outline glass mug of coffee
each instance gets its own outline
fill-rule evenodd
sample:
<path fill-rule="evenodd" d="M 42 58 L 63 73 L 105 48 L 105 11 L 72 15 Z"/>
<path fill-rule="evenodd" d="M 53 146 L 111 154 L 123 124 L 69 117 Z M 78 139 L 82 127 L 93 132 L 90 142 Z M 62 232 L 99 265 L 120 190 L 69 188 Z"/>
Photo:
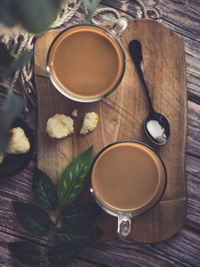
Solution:
<path fill-rule="evenodd" d="M 80 102 L 93 102 L 101 99 L 108 95 L 117 88 L 124 74 L 125 68 L 125 54 L 118 37 L 128 24 L 128 19 L 125 17 L 121 17 L 113 27 L 109 29 L 91 24 L 80 24 L 69 27 L 56 36 L 49 49 L 47 57 L 47 69 L 50 79 L 57 90 L 65 96 L 73 100 Z"/>
<path fill-rule="evenodd" d="M 102 149 L 97 155 L 94 160 L 90 170 L 91 182 L 91 186 L 90 190 L 97 204 L 105 211 L 110 214 L 118 217 L 118 227 L 117 231 L 120 238 L 127 238 L 131 229 L 131 219 L 148 211 L 158 204 L 165 191 L 167 180 L 167 173 L 164 163 L 158 154 L 149 146 L 143 143 L 134 141 L 121 141 L 111 144 Z"/>

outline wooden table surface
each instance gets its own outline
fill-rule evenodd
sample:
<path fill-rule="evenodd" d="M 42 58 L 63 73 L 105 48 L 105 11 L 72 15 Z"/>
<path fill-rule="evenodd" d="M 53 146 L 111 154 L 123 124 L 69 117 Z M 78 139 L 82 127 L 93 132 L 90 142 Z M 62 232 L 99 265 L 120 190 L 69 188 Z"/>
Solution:
<path fill-rule="evenodd" d="M 200 64 L 200 4 L 199 0 L 142 0 L 145 6 L 150 7 L 147 13 L 151 19 L 155 19 L 178 34 L 183 41 L 185 46 L 188 101 L 188 126 L 186 152 L 186 168 L 187 190 L 188 202 L 186 219 L 183 228 L 171 238 L 163 242 L 152 244 L 140 244 L 135 242 L 122 240 L 115 240 L 96 245 L 91 248 L 86 248 L 70 266 L 86 267 L 99 266 L 127 267 L 128 266 L 200 266 L 200 162 Z M 34 168 L 36 164 L 37 154 L 37 147 L 36 149 L 33 158 L 27 168 L 10 179 L 0 181 L 0 267 L 19 267 L 23 265 L 18 262 L 7 249 L 7 243 L 15 241 L 24 240 L 33 242 L 42 248 L 45 240 L 33 236 L 23 229 L 16 219 L 12 206 L 11 201 L 20 200 L 26 202 L 34 202 L 31 188 Z M 110 7 L 115 8 L 122 14 L 126 13 L 128 16 L 137 17 L 141 14 L 141 7 L 135 0 L 103 0 L 100 7 Z M 37 107 L 31 105 L 28 113 L 25 114 L 25 119 L 31 126 L 36 137 L 37 123 Z M 73 23 L 82 16 L 82 8 L 79 12 L 69 23 Z M 151 12 L 151 6 L 158 12 Z M 4 97 L 1 92 L 0 99 Z M 47 264 L 44 266 L 52 266 Z"/>

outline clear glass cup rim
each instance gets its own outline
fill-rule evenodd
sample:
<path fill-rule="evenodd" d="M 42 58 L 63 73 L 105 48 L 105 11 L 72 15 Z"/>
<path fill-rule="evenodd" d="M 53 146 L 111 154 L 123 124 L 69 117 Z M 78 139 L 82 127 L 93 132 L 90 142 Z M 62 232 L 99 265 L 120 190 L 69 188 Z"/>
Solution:
<path fill-rule="evenodd" d="M 79 23 L 66 28 L 63 30 L 57 35 L 56 36 L 51 43 L 47 53 L 46 62 L 46 69 L 49 77 L 52 83 L 57 90 L 66 97 L 74 101 L 85 103 L 89 103 L 98 101 L 106 97 L 116 90 L 116 89 L 119 85 L 123 77 L 125 72 L 126 62 L 126 58 L 123 46 L 122 45 L 117 37 L 112 31 L 104 27 L 98 25 L 92 24 L 83 23 Z M 98 28 L 108 33 L 108 35 L 112 36 L 112 38 L 118 45 L 120 49 L 123 58 L 122 63 L 123 66 L 121 74 L 119 78 L 113 87 L 107 92 L 101 96 L 94 98 L 82 99 L 69 94 L 61 89 L 54 79 L 51 73 L 49 62 L 49 59 L 51 51 L 53 47 L 53 46 L 57 40 L 62 35 L 67 31 L 71 29 L 77 27 L 81 27 L 87 26 L 91 27 Z"/>
<path fill-rule="evenodd" d="M 151 210 L 159 203 L 163 196 L 166 190 L 167 182 L 167 172 L 165 164 L 161 157 L 156 150 L 149 145 L 140 141 L 130 140 L 121 140 L 109 144 L 99 151 L 93 160 L 90 170 L 89 176 L 90 178 L 90 192 L 92 195 L 96 203 L 105 211 L 110 214 L 119 218 L 119 216 L 123 216 L 127 217 L 132 218 L 142 215 L 150 211 Z M 106 150 L 110 147 L 121 143 L 133 143 L 142 145 L 148 148 L 153 152 L 155 153 L 155 154 L 159 159 L 163 167 L 164 173 L 164 186 L 161 194 L 155 203 L 146 210 L 136 215 L 133 215 L 131 211 L 123 211 L 115 212 L 109 209 L 102 204 L 96 197 L 93 191 L 91 180 L 92 170 L 95 163 L 99 156 Z"/>

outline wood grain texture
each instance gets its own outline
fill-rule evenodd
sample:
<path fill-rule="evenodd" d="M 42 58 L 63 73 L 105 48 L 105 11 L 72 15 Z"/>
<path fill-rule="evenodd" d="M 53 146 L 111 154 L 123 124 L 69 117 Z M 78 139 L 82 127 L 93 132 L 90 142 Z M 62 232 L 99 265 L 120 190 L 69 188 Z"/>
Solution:
<path fill-rule="evenodd" d="M 101 264 L 108 266 L 124 267 L 139 266 L 143 266 L 147 267 L 154 266 L 180 266 L 184 267 L 199 266 L 199 237 L 193 235 L 193 243 L 190 243 L 190 238 L 191 232 L 186 230 L 182 230 L 167 241 L 151 245 L 147 244 L 140 244 L 136 242 L 130 241 L 121 241 L 119 240 L 108 242 L 102 245 L 98 245 L 93 248 L 89 248 L 84 251 L 84 254 L 80 255 L 81 257 L 86 259 L 89 258 L 92 260 L 98 260 L 97 266 L 101 266 Z M 191 257 L 193 258 L 191 262 Z"/>
<path fill-rule="evenodd" d="M 187 189 L 188 204 L 187 207 L 187 215 L 184 226 L 178 233 L 168 240 L 152 245 L 141 244 L 131 241 L 120 241 L 116 240 L 99 244 L 95 247 L 86 249 L 69 267 L 79 267 L 104 266 L 109 267 L 138 267 L 154 266 L 199 267 L 200 259 L 199 249 L 200 243 L 200 174 L 199 170 L 200 162 L 200 152 L 199 148 L 200 138 L 199 130 L 200 120 L 199 110 L 200 100 L 200 41 L 200 33 L 194 34 L 197 28 L 193 29 L 193 19 L 200 24 L 199 9 L 199 0 L 192 0 L 188 1 L 184 0 L 163 1 L 157 0 L 143 0 L 145 6 L 156 7 L 160 15 L 159 22 L 167 27 L 177 33 L 184 42 L 186 57 L 187 82 L 188 104 L 188 128 L 190 128 L 187 134 L 186 165 Z M 25 231 L 17 221 L 12 209 L 11 200 L 20 200 L 33 202 L 31 186 L 32 181 L 33 169 L 35 165 L 36 153 L 34 159 L 25 170 L 21 172 L 11 179 L 0 181 L 0 201 L 1 205 L 0 212 L 0 241 L 0 267 L 22 267 L 22 265 L 11 255 L 7 249 L 7 241 L 27 240 L 43 244 L 43 240 L 35 239 Z M 142 8 L 133 0 L 101 0 L 101 7 L 111 6 L 115 7 L 123 14 L 129 14 L 137 18 L 137 10 Z M 22 114 L 36 135 L 37 123 L 37 108 L 31 105 L 28 113 Z M 80 9 L 66 26 L 76 23 L 81 20 L 84 21 L 84 9 Z M 0 104 L 2 104 L 5 98 L 5 90 L 0 86 Z M 183 22 L 190 19 L 189 27 Z M 182 10 L 178 13 L 173 11 L 179 8 Z M 192 10 L 196 10 L 196 14 L 191 16 Z M 50 267 L 47 263 L 44 267 Z"/>
<path fill-rule="evenodd" d="M 200 131 L 199 117 L 200 111 L 200 106 L 194 102 L 188 101 L 188 120 L 189 118 L 188 127 L 188 140 L 186 150 L 189 154 L 192 154 L 196 156 L 196 157 L 200 157 L 200 139 L 199 141 Z M 191 119 L 192 117 L 192 121 Z"/>
<path fill-rule="evenodd" d="M 159 18 L 157 20 L 170 29 L 177 33 L 184 42 L 185 50 L 186 54 L 187 72 L 187 84 L 188 98 L 194 101 L 199 103 L 200 95 L 199 83 L 200 63 L 200 53 L 199 55 L 200 47 L 200 32 L 199 34 L 200 29 L 199 8 L 199 1 L 180 1 L 150 0 L 142 0 L 146 8 L 153 8 L 157 10 L 159 14 Z M 131 1 L 127 0 L 121 1 L 103 0 L 102 3 L 108 6 L 111 6 L 123 11 L 128 14 L 134 17 L 138 17 L 137 10 L 143 11 L 142 10 L 141 6 L 133 0 Z"/>
<path fill-rule="evenodd" d="M 142 87 L 128 52 L 128 43 L 133 39 L 139 39 L 143 46 L 145 70 L 155 110 L 166 115 L 171 125 L 171 137 L 168 144 L 164 147 L 155 148 L 160 154 L 166 164 L 168 175 L 168 181 L 167 188 L 162 201 L 153 211 L 134 219 L 132 230 L 129 238 L 141 242 L 157 242 L 168 238 L 181 228 L 186 212 L 186 189 L 184 167 L 186 132 L 187 120 L 186 87 L 184 49 L 182 41 L 171 31 L 154 21 L 144 20 L 133 20 L 120 38 L 126 53 L 126 69 L 124 77 L 118 89 L 107 98 L 97 103 L 89 104 L 76 103 L 67 99 L 57 92 L 49 80 L 46 71 L 46 56 L 50 43 L 60 30 L 52 31 L 47 33 L 37 40 L 35 47 L 35 79 L 37 88 L 38 104 L 38 167 L 43 170 L 56 182 L 59 178 L 64 168 L 71 159 L 90 145 L 94 143 L 94 150 L 95 154 L 106 145 L 114 141 L 126 139 L 148 142 L 143 132 L 142 124 L 148 112 L 147 105 Z M 70 115 L 75 106 L 80 112 L 80 118 L 77 122 L 75 134 L 71 137 L 55 141 L 47 136 L 45 129 L 47 119 L 56 113 L 62 113 Z M 100 124 L 94 132 L 85 136 L 80 136 L 78 132 L 80 128 L 81 119 L 86 111 L 96 111 L 100 116 Z M 108 240 L 116 237 L 116 218 L 103 213 L 96 224 L 106 232 L 101 240 Z"/>
<path fill-rule="evenodd" d="M 22 236 L 14 231 L 8 230 L 6 228 L 0 227 L 0 240 L 1 252 L 0 250 L 1 255 L 0 260 L 0 266 L 3 267 L 7 266 L 12 267 L 18 267 L 27 266 L 29 265 L 24 265 L 18 261 L 8 249 L 7 247 L 7 243 L 16 242 L 20 240 L 20 241 L 24 241 L 29 243 L 35 246 L 39 249 L 41 253 L 44 253 L 44 245 L 38 242 L 32 238 L 32 239 Z M 85 261 L 85 259 L 78 258 L 73 261 L 73 264 L 69 264 L 68 266 L 79 267 L 92 267 L 96 266 L 96 264 L 91 262 Z M 46 260 L 42 266 L 45 267 L 54 267 L 56 266 L 52 264 Z M 5 242 L 6 239 L 6 244 Z"/>

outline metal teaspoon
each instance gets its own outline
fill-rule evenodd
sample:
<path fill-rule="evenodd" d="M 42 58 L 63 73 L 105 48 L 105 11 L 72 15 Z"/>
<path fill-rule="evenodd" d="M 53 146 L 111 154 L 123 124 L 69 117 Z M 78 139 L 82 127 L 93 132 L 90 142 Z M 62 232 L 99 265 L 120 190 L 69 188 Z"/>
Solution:
<path fill-rule="evenodd" d="M 149 106 L 149 113 L 147 117 L 144 122 L 144 129 L 146 134 L 150 140 L 154 143 L 158 145 L 162 145 L 166 144 L 170 136 L 170 126 L 168 121 L 166 117 L 163 115 L 154 111 L 149 92 L 148 86 L 146 80 L 144 69 L 144 66 L 142 52 L 142 48 L 141 43 L 137 40 L 132 40 L 129 44 L 129 51 L 136 68 L 137 72 L 145 90 Z"/>

